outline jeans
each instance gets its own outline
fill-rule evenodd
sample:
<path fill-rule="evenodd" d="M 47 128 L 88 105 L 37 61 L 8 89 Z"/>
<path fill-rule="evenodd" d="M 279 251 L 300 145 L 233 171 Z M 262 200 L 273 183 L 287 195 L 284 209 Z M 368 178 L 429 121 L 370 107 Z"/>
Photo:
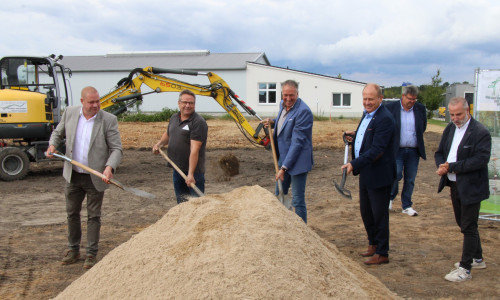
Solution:
<path fill-rule="evenodd" d="M 454 213 L 457 225 L 459 226 L 463 235 L 463 244 L 462 255 L 460 263 L 460 266 L 470 271 L 473 258 L 480 259 L 483 258 L 480 238 L 478 228 L 478 221 L 481 202 L 469 205 L 463 205 L 457 191 L 456 182 L 450 182 L 450 191 Z"/>
<path fill-rule="evenodd" d="M 87 243 L 86 254 L 95 256 L 97 255 L 101 224 L 101 208 L 103 200 L 104 192 L 100 192 L 95 189 L 89 174 L 83 174 L 73 171 L 71 179 L 71 183 L 66 183 L 65 187 L 66 205 L 68 228 L 68 248 L 79 252 L 82 232 L 80 213 L 85 196 L 87 196 Z"/>
<path fill-rule="evenodd" d="M 305 192 L 307 176 L 307 172 L 301 174 L 295 175 L 291 175 L 285 171 L 284 178 L 282 183 L 283 191 L 284 195 L 287 195 L 291 184 L 292 188 L 292 205 L 295 209 L 295 213 L 307 224 L 307 210 L 305 200 Z M 279 195 L 278 184 L 276 183 L 275 191 L 275 195 Z"/>
<path fill-rule="evenodd" d="M 195 197 L 199 196 L 192 188 L 188 187 L 184 179 L 174 168 L 173 173 L 173 182 L 177 203 L 179 204 L 186 201 L 188 196 Z M 205 180 L 204 173 L 194 173 L 194 178 L 196 182 L 195 184 L 202 193 L 204 193 Z"/>
<path fill-rule="evenodd" d="M 399 148 L 396 159 L 397 165 L 397 177 L 393 184 L 391 193 L 390 198 L 392 201 L 397 196 L 399 187 L 398 183 L 404 176 L 403 188 L 401 194 L 402 208 L 405 209 L 412 207 L 413 204 L 411 199 L 414 188 L 420 157 L 419 157 L 417 148 Z"/>

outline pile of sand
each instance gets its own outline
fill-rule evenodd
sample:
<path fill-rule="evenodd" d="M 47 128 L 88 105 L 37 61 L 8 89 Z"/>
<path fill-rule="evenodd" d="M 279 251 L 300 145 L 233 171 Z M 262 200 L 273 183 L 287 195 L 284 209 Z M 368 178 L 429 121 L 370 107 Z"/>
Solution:
<path fill-rule="evenodd" d="M 56 299 L 261 299 L 323 299 L 327 298 L 360 299 L 386 299 L 397 298 L 379 280 L 369 274 L 358 265 L 340 253 L 334 246 L 323 240 L 292 212 L 287 210 L 270 192 L 258 186 L 239 188 L 225 194 L 207 196 L 190 200 L 171 209 L 163 218 L 112 251 L 91 269 L 65 289 Z"/>

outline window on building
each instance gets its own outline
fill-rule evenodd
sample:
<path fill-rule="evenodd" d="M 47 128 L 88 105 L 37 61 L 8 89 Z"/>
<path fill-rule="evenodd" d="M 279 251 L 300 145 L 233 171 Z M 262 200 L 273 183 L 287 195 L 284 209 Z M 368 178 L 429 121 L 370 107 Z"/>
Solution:
<path fill-rule="evenodd" d="M 277 103 L 277 84 L 275 83 L 259 83 L 259 103 L 262 104 L 273 104 Z"/>
<path fill-rule="evenodd" d="M 336 107 L 350 107 L 351 105 L 351 94 L 349 93 L 333 93 L 333 106 Z"/>
<path fill-rule="evenodd" d="M 474 93 L 469 92 L 465 92 L 464 97 L 467 101 L 469 104 L 473 104 L 474 97 Z"/>

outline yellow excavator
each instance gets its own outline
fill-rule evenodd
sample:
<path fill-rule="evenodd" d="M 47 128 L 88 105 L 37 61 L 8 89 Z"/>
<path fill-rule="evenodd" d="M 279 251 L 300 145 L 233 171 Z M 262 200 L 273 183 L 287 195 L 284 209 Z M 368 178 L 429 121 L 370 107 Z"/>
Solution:
<path fill-rule="evenodd" d="M 179 92 L 185 89 L 191 90 L 194 94 L 211 97 L 232 117 L 240 130 L 251 143 L 257 146 L 268 146 L 270 140 L 265 129 L 263 135 L 259 135 L 263 125 L 259 124 L 255 130 L 240 111 L 238 105 L 248 114 L 255 117 L 260 121 L 262 120 L 251 107 L 250 107 L 235 94 L 224 80 L 213 72 L 201 72 L 190 70 L 167 69 L 152 67 L 149 66 L 142 69 L 138 68 L 131 71 L 128 77 L 126 77 L 119 81 L 114 90 L 105 95 L 101 99 L 101 108 L 107 108 L 120 103 L 124 103 L 119 108 L 112 113 L 116 115 L 120 114 L 124 112 L 138 101 L 143 101 L 143 95 L 152 93 L 173 92 Z M 211 84 L 205 85 L 200 85 L 192 84 L 159 74 L 177 74 L 197 76 L 206 76 Z M 141 87 L 143 84 L 149 87 L 153 91 L 146 93 L 141 93 Z"/>
<path fill-rule="evenodd" d="M 0 58 L 0 179 L 8 181 L 22 179 L 28 172 L 30 162 L 46 161 L 44 153 L 46 151 L 51 133 L 60 120 L 62 103 L 68 104 L 68 91 L 66 83 L 65 72 L 71 75 L 71 71 L 61 64 L 62 55 L 57 56 L 53 54 L 48 57 L 24 57 L 14 56 Z"/>
<path fill-rule="evenodd" d="M 65 73 L 71 75 L 71 71 L 61 63 L 62 56 L 52 55 L 48 57 L 3 57 L 0 62 L 0 179 L 7 181 L 16 180 L 24 178 L 28 172 L 30 162 L 38 162 L 47 161 L 44 154 L 48 146 L 48 142 L 51 134 L 59 122 L 62 114 L 61 103 L 68 105 L 68 91 Z M 232 91 L 226 82 L 217 75 L 211 72 L 200 72 L 189 70 L 177 70 L 148 67 L 131 70 L 129 76 L 120 80 L 111 92 L 101 97 L 101 108 L 107 108 L 118 107 L 113 113 L 117 115 L 124 112 L 138 101 L 142 101 L 143 96 L 150 93 L 173 92 L 179 92 L 184 89 L 189 89 L 195 94 L 214 98 L 219 104 L 234 120 L 240 130 L 253 145 L 266 147 L 270 143 L 266 128 L 261 135 L 262 126 L 260 122 L 255 131 L 239 110 L 238 105 L 250 115 L 262 120 L 253 110 Z M 199 76 L 207 76 L 210 84 L 206 85 L 195 85 L 161 75 L 165 73 Z M 152 92 L 142 93 L 140 88 L 144 84 L 151 88 Z"/>

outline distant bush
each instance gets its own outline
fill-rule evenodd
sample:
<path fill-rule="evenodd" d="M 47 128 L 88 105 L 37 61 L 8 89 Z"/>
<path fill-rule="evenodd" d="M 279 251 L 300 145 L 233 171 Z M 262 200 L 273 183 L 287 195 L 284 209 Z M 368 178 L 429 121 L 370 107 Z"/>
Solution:
<path fill-rule="evenodd" d="M 216 117 L 212 115 L 206 114 L 201 114 L 199 115 L 205 119 L 205 120 L 209 120 L 216 119 Z"/>
<path fill-rule="evenodd" d="M 330 117 L 324 116 L 322 116 L 314 115 L 314 121 L 325 121 L 330 119 Z"/>
<path fill-rule="evenodd" d="M 136 113 L 126 113 L 119 116 L 118 117 L 119 121 L 126 122 L 164 122 L 169 120 L 172 115 L 178 112 L 178 109 L 174 110 L 166 108 L 165 108 L 160 112 L 152 114 Z"/>
<path fill-rule="evenodd" d="M 220 117 L 221 120 L 233 120 L 233 117 L 228 113 L 225 114 Z"/>

